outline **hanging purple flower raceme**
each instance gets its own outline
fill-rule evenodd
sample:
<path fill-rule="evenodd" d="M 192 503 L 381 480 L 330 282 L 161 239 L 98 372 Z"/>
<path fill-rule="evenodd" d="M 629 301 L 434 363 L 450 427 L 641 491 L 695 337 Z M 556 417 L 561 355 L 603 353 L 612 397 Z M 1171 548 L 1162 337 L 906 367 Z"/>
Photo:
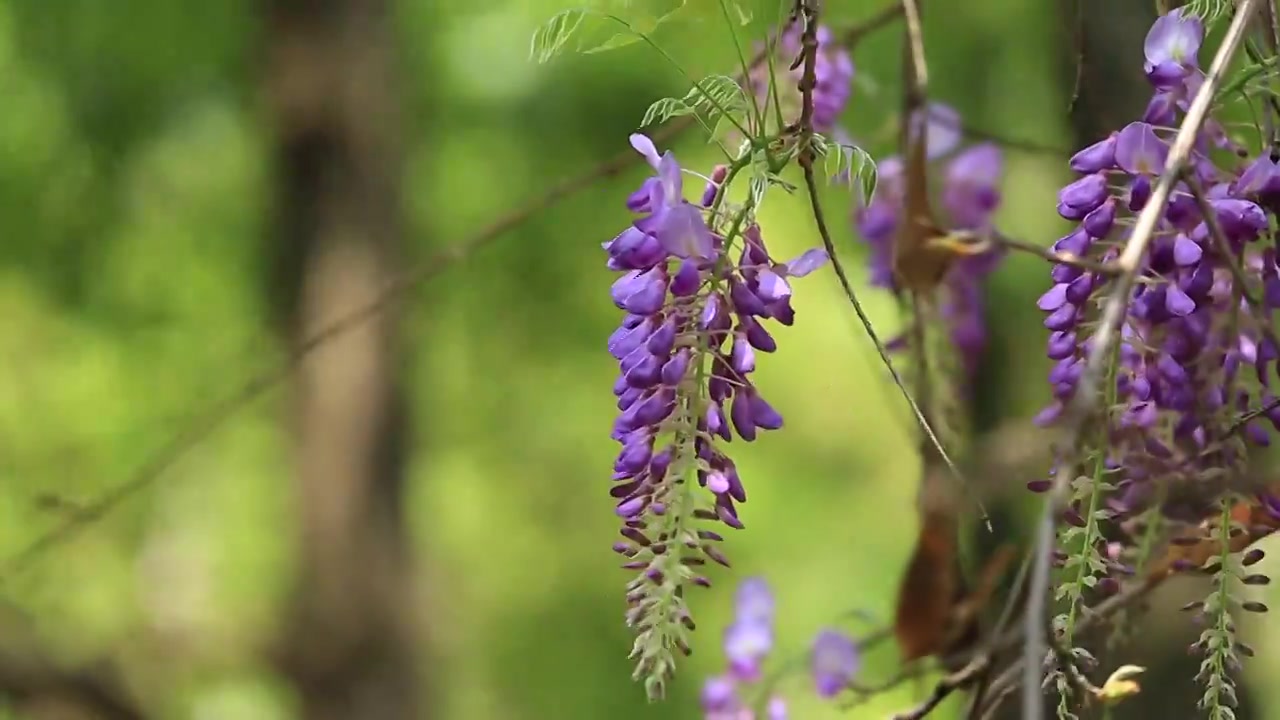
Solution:
<path fill-rule="evenodd" d="M 736 437 L 750 443 L 763 431 L 780 429 L 784 419 L 751 382 L 758 354 L 776 351 L 777 342 L 764 323 L 772 320 L 787 326 L 794 322 L 791 279 L 809 274 L 827 262 L 826 252 L 816 248 L 787 263 L 774 262 L 757 225 L 745 222 L 746 211 L 729 218 L 720 185 L 727 180 L 728 168 L 715 169 L 697 206 L 683 199 L 683 171 L 670 151 L 660 156 L 648 137 L 636 134 L 630 141 L 656 171 L 628 200 L 628 208 L 640 216 L 605 247 L 610 269 L 623 273 L 613 285 L 612 299 L 626 314 L 607 344 L 621 369 L 614 390 L 619 411 L 611 436 L 622 445 L 614 466 L 612 496 L 623 527 L 615 550 L 627 558 L 624 568 L 640 573 L 627 587 L 628 624 L 639 633 L 632 654 L 638 661 L 637 677 L 645 677 L 651 694 L 661 694 L 663 680 L 673 671 L 674 651 L 689 652 L 687 634 L 694 628 L 683 596 L 686 585 L 710 585 L 699 569 L 707 559 L 728 566 L 728 561 L 716 545 L 723 539 L 706 521 L 741 529 L 738 507 L 748 497 L 737 468 L 722 447 Z"/>
<path fill-rule="evenodd" d="M 813 130 L 825 134 L 837 131 L 837 123 L 851 96 L 855 68 L 851 55 L 835 38 L 829 27 L 819 25 L 817 32 L 818 49 L 815 60 L 815 86 L 813 90 Z M 775 86 L 785 123 L 798 123 L 803 100 L 797 86 L 803 74 L 802 66 L 790 67 L 802 50 L 803 22 L 795 22 L 786 26 L 778 36 L 773 65 L 776 77 L 770 77 L 768 63 L 758 63 L 748 79 L 748 87 L 768 116 L 772 111 L 771 84 Z"/>
<path fill-rule="evenodd" d="M 987 143 L 973 145 L 956 152 L 961 143 L 960 118 L 956 110 L 935 102 L 926 108 L 926 145 L 932 172 L 941 173 L 941 193 L 934 206 L 943 211 L 939 221 L 949 231 L 969 231 L 981 236 L 994 232 L 993 216 L 1000 203 L 999 182 L 1003 167 L 1002 153 L 997 146 Z M 986 279 L 999 265 L 1005 254 L 997 245 L 981 252 L 957 258 L 941 284 L 941 310 L 952 344 L 958 353 L 965 373 L 972 378 L 987 343 L 983 290 Z M 855 210 L 854 222 L 859 235 L 869 246 L 870 284 L 896 290 L 892 267 L 893 245 L 898 229 L 906 192 L 902 158 L 893 156 L 879 162 L 877 188 L 871 201 Z M 891 348 L 904 348 L 904 340 L 891 341 Z"/>
<path fill-rule="evenodd" d="M 756 720 L 759 716 L 772 720 L 786 720 L 786 701 L 774 692 L 774 687 L 764 685 L 764 665 L 774 651 L 775 599 L 767 583 L 758 577 L 742 580 L 735 597 L 734 621 L 725 629 L 723 647 L 727 662 L 726 671 L 704 681 L 701 702 L 705 720 Z M 851 683 L 861 666 L 861 653 L 853 639 L 836 629 L 825 629 L 816 636 L 809 653 L 809 667 L 816 695 L 824 699 L 834 698 Z M 763 707 L 763 716 L 756 712 Z"/>
<path fill-rule="evenodd" d="M 1207 219 L 1186 183 L 1176 185 L 1162 212 L 1122 323 L 1115 362 L 1103 389 L 1109 399 L 1105 438 L 1088 448 L 1115 490 L 1108 499 L 1111 517 L 1122 519 L 1143 509 L 1155 497 L 1156 481 L 1205 482 L 1200 478 L 1219 478 L 1245 459 L 1240 435 L 1262 445 L 1269 441 L 1261 419 L 1235 427 L 1240 413 L 1261 403 L 1271 382 L 1269 366 L 1280 354 L 1270 337 L 1269 318 L 1258 319 L 1245 297 L 1277 275 L 1275 250 L 1254 243 L 1269 227 L 1268 212 L 1257 202 L 1277 197 L 1276 164 L 1265 154 L 1240 168 L 1234 151 L 1225 162 L 1214 161 L 1212 146 L 1237 151 L 1217 123 L 1208 122 L 1190 159 L 1190 170 L 1213 212 Z M 1055 252 L 1103 264 L 1116 260 L 1135 218 L 1147 204 L 1168 157 L 1171 136 L 1203 78 L 1196 55 L 1204 36 L 1201 20 L 1176 11 L 1157 20 L 1145 42 L 1145 72 L 1155 91 L 1145 117 L 1074 154 L 1069 165 L 1080 176 L 1060 190 L 1057 209 L 1061 216 L 1080 224 L 1052 247 Z M 1046 353 L 1055 363 L 1049 374 L 1054 400 L 1036 419 L 1043 426 L 1058 422 L 1082 375 L 1092 342 L 1090 335 L 1110 283 L 1108 276 L 1075 263 L 1060 263 L 1051 270 L 1053 285 L 1038 301 L 1049 336 Z M 1280 292 L 1262 300 L 1267 314 L 1280 304 Z M 1232 267 L 1242 269 L 1251 286 L 1239 287 Z M 1214 238 L 1209 220 L 1219 226 L 1225 248 Z M 1251 365 L 1255 383 L 1239 371 Z M 1088 520 L 1078 506 L 1068 516 Z"/>

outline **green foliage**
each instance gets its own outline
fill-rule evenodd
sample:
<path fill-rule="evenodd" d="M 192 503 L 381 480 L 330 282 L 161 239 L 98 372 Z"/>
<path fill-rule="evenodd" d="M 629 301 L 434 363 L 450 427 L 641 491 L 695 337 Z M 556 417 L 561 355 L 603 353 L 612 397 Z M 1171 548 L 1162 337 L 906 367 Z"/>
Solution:
<path fill-rule="evenodd" d="M 1215 22 L 1228 16 L 1232 7 L 1230 0 L 1192 0 L 1183 6 L 1185 13 L 1196 15 L 1204 19 L 1207 24 Z"/>
<path fill-rule="evenodd" d="M 829 140 L 822 135 L 814 134 L 812 139 L 814 152 L 823 159 L 825 172 L 831 180 L 846 183 L 852 192 L 857 192 L 856 200 L 862 204 L 869 203 L 873 197 L 878 180 L 878 174 L 876 165 L 871 155 L 859 146 Z"/>
<path fill-rule="evenodd" d="M 1204 602 L 1203 611 L 1207 625 L 1196 645 L 1206 654 L 1196 678 L 1206 686 L 1198 707 L 1206 711 L 1210 720 L 1235 720 L 1235 708 L 1238 704 L 1232 672 L 1239 664 L 1237 654 L 1236 627 L 1232 617 L 1232 607 L 1240 605 L 1232 596 L 1232 583 L 1240 575 L 1235 566 L 1239 562 L 1230 556 L 1230 534 L 1238 529 L 1232 522 L 1231 509 L 1236 498 L 1230 495 L 1221 499 L 1221 511 L 1218 525 L 1219 541 L 1222 551 L 1218 556 L 1210 559 L 1204 569 L 1212 574 L 1214 589 Z"/>
<path fill-rule="evenodd" d="M 585 5 L 567 9 L 554 15 L 535 31 L 531 43 L 530 56 L 541 63 L 545 63 L 565 50 L 576 39 L 575 50 L 584 53 L 597 53 L 643 41 L 662 25 L 679 15 L 685 15 L 690 7 L 703 8 L 714 4 L 699 0 L 691 5 L 688 0 L 648 0 L 641 2 L 634 0 L 595 0 Z M 616 32 L 619 25 L 624 32 Z"/>
<path fill-rule="evenodd" d="M 653 103 L 646 111 L 639 126 L 646 127 L 664 122 L 674 117 L 697 114 L 707 127 L 714 127 L 726 116 L 735 121 L 745 120 L 750 103 L 742 88 L 733 78 L 722 75 L 711 75 L 696 83 L 683 98 L 663 98 Z"/>

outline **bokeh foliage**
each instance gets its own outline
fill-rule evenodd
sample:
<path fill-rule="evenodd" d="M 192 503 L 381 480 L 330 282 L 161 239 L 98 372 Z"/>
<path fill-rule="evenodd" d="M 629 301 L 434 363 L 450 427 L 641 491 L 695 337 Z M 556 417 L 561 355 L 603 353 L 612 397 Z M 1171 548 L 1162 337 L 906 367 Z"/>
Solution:
<path fill-rule="evenodd" d="M 750 496 L 743 531 L 727 544 L 736 569 L 694 600 L 700 627 L 696 649 L 665 705 L 648 706 L 631 680 L 620 588 L 627 578 L 608 549 L 617 527 L 607 495 L 614 368 L 603 343 L 617 320 L 599 245 L 628 221 L 622 201 L 643 174 L 639 168 L 545 212 L 415 292 L 404 330 L 412 340 L 407 372 L 415 407 L 411 508 L 421 579 L 419 592 L 441 718 L 696 718 L 700 677 L 719 670 L 718 633 L 736 577 L 761 573 L 779 589 L 782 652 L 794 652 L 820 627 L 855 606 L 886 619 L 914 530 L 912 425 L 829 272 L 797 284 L 797 326 L 779 333 L 780 352 L 762 360 L 758 379 L 788 421 L 786 429 L 736 453 Z M 194 415 L 282 356 L 270 327 L 264 220 L 268 154 L 258 82 L 260 17 L 250 1 L 1 0 L 0 10 L 0 318 L 0 558 L 10 558 L 59 520 L 65 509 L 123 482 Z M 200 442 L 153 485 L 0 586 L 68 658 L 115 652 L 140 688 L 175 718 L 288 718 L 293 701 L 256 659 L 270 638 L 290 580 L 293 534 L 286 395 L 276 392 Z M 403 0 L 397 6 L 406 112 L 408 253 L 421 259 L 623 147 L 650 101 L 686 91 L 679 76 L 643 45 L 536 66 L 527 59 L 529 33 L 562 5 L 549 0 L 454 2 Z M 934 92 L 974 125 L 1065 146 L 1068 82 L 1054 48 L 1068 42 L 1054 2 L 933 3 L 927 31 Z M 1045 400 L 1043 334 L 1033 300 L 1047 275 L 1037 260 L 1016 258 L 1003 269 L 990 293 L 999 357 L 998 412 L 1028 417 Z M 847 126 L 877 157 L 890 149 L 896 100 L 897 30 L 864 41 L 855 58 L 861 75 Z M 1064 170 L 1055 160 L 1010 153 L 1001 225 L 1012 234 L 1046 243 L 1060 234 L 1051 199 Z M 723 25 L 674 23 L 654 35 L 695 76 L 731 70 L 734 53 Z M 802 200 L 774 193 L 761 216 L 775 254 L 788 257 L 818 242 Z M 885 335 L 897 325 L 897 308 L 885 294 L 867 290 L 863 300 Z M 686 166 L 708 168 L 715 155 L 694 135 L 674 147 Z M 852 22 L 880 6 L 863 0 L 829 3 L 832 24 Z M 911 700 L 910 686 L 856 711 L 855 717 L 879 717 Z M 862 256 L 845 221 L 836 238 L 851 268 Z M 835 218 L 848 217 L 848 194 L 833 190 L 826 199 Z M 834 717 L 836 711 L 799 700 L 795 717 Z M 889 672 L 892 653 L 877 653 L 869 672 Z"/>

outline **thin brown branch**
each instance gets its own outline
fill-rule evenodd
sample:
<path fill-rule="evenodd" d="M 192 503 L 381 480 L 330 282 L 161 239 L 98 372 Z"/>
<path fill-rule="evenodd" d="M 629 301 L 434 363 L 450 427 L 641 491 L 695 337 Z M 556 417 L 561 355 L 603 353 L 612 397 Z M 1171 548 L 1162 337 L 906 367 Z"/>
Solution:
<path fill-rule="evenodd" d="M 1068 441 L 1062 446 L 1071 454 L 1079 447 L 1085 429 L 1097 409 L 1099 385 L 1112 352 L 1112 344 L 1122 322 L 1139 269 L 1173 187 L 1187 166 L 1196 140 L 1227 67 L 1241 45 L 1248 22 L 1260 0 L 1242 0 L 1201 86 L 1189 108 L 1172 145 L 1165 169 L 1137 220 L 1132 233 L 1118 261 L 1122 273 L 1115 281 L 1104 306 L 1100 325 L 1093 337 L 1094 344 L 1076 390 L 1064 414 L 1068 429 Z M 1077 474 L 1076 462 L 1069 454 L 1060 464 L 1042 513 L 1035 547 L 1036 557 L 1031 582 L 1023 657 L 1024 676 L 1022 717 L 1035 720 L 1043 714 L 1042 699 L 1037 680 L 1039 659 L 1045 655 L 1046 645 L 1040 620 L 1043 616 L 1049 581 L 1049 569 L 1058 510 L 1065 501 L 1072 480 Z"/>
<path fill-rule="evenodd" d="M 1016 630 L 1002 636 L 993 645 L 992 651 L 977 654 L 963 669 L 939 680 L 928 698 L 913 709 L 895 716 L 896 720 L 922 720 L 944 700 L 956 691 L 965 689 L 984 676 L 993 666 L 994 657 L 1001 651 L 1014 648 L 1026 640 L 1024 632 Z M 1171 576 L 1167 573 L 1157 573 L 1130 585 L 1101 603 L 1077 622 L 1077 631 L 1084 632 L 1099 625 L 1128 605 L 1149 593 Z M 1003 671 L 991 685 L 987 693 L 993 706 L 1019 686 L 1021 679 L 1020 673 L 1024 667 L 1024 660 L 1019 658 Z M 1039 691 L 1038 678 L 1033 687 Z M 1034 666 L 1038 676 L 1039 661 Z M 986 712 L 991 713 L 990 705 Z"/>
<path fill-rule="evenodd" d="M 1241 430 L 1247 423 L 1280 407 L 1280 398 L 1275 398 L 1259 407 L 1243 414 L 1226 430 L 1226 435 L 1231 435 Z"/>
<path fill-rule="evenodd" d="M 903 12 L 906 21 L 908 46 L 914 69 L 913 75 L 910 79 L 912 93 L 924 97 L 928 83 L 928 73 L 924 50 L 922 22 L 920 8 L 920 0 L 902 0 Z"/>
<path fill-rule="evenodd" d="M 839 35 L 840 43 L 845 47 L 851 49 L 867 36 L 883 28 L 903 15 L 905 7 L 902 3 L 894 1 L 889 4 L 867 19 L 849 28 Z"/>
<path fill-rule="evenodd" d="M 1079 99 L 1083 82 L 1085 58 L 1086 28 L 1084 8 L 1084 0 L 1074 0 L 1075 12 L 1073 35 L 1073 42 L 1076 64 L 1072 89 L 1066 112 L 1070 114 L 1074 109 Z"/>
<path fill-rule="evenodd" d="M 907 388 L 905 382 L 893 364 L 886 346 L 879 337 L 855 292 L 836 251 L 821 205 L 813 163 L 815 158 L 812 142 L 813 91 L 816 85 L 817 28 L 820 20 L 820 13 L 817 0 L 796 0 L 796 11 L 805 22 L 802 38 L 802 75 L 798 85 L 802 97 L 801 115 L 797 125 L 801 143 L 798 160 L 804 175 L 812 212 L 817 229 L 845 295 L 853 307 L 864 330 L 872 341 L 880 359 L 920 425 L 928 440 L 954 475 L 962 480 L 964 476 L 946 451 L 924 412 Z"/>
<path fill-rule="evenodd" d="M 987 672 L 989 668 L 988 656 L 982 655 L 976 657 L 960 670 L 954 673 L 949 674 L 937 683 L 927 699 L 913 709 L 893 716 L 894 720 L 921 720 L 928 715 L 956 691 L 969 686 Z"/>
<path fill-rule="evenodd" d="M 1066 157 L 1072 155 L 1068 148 L 1035 141 L 1016 138 L 1010 138 L 995 132 L 974 127 L 935 110 L 928 113 L 931 121 L 958 131 L 968 139 L 989 142 L 1005 148 L 1032 154 L 1040 154 L 1058 157 Z"/>
<path fill-rule="evenodd" d="M 1096 262 L 1073 254 L 1061 253 L 995 232 L 985 235 L 974 232 L 955 232 L 932 240 L 930 244 L 948 247 L 960 254 L 979 254 L 988 250 L 992 245 L 1036 256 L 1052 263 L 1066 265 L 1106 276 L 1116 276 L 1122 272 L 1116 264 Z"/>

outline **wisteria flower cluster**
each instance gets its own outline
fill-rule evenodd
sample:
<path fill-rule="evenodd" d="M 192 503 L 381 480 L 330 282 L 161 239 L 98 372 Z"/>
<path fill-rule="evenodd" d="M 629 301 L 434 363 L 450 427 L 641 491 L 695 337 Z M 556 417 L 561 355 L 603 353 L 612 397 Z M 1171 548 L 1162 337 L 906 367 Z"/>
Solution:
<path fill-rule="evenodd" d="M 781 429 L 784 420 L 750 380 L 760 353 L 774 353 L 778 343 L 765 324 L 770 321 L 786 326 L 794 323 L 791 280 L 811 273 L 828 261 L 825 251 L 815 248 L 784 264 L 773 260 L 749 205 L 731 210 L 724 192 L 734 170 L 723 165 L 712 172 L 697 205 L 683 198 L 684 172 L 671 152 L 660 155 L 648 137 L 637 134 L 630 141 L 655 171 L 626 202 L 638 219 L 606 245 L 609 268 L 622 274 L 612 286 L 612 301 L 627 314 L 607 344 L 621 371 L 614 387 L 619 412 L 611 436 L 622 445 L 614 466 L 612 496 L 624 528 L 615 550 L 627 558 L 624 567 L 639 574 L 628 586 L 628 622 L 638 633 L 632 656 L 638 659 L 637 676 L 645 677 L 655 695 L 673 668 L 675 651 L 689 653 L 687 634 L 694 627 L 683 595 L 687 585 L 710 585 L 699 569 L 707 559 L 727 566 L 728 562 L 718 546 L 723 536 L 704 524 L 707 520 L 731 528 L 743 528 L 737 507 L 748 497 L 736 465 L 724 449 L 733 439 L 754 442 L 762 431 Z"/>
<path fill-rule="evenodd" d="M 777 693 L 777 676 L 765 677 L 764 667 L 774 649 L 775 599 L 767 583 L 762 578 L 748 578 L 740 583 L 736 596 L 734 621 L 725 629 L 723 648 L 728 663 L 725 673 L 707 679 L 700 697 L 705 720 L 784 720 L 788 717 L 786 700 Z M 826 699 L 834 698 L 848 687 L 857 674 L 861 664 L 861 654 L 854 640 L 840 630 L 824 629 L 815 638 L 808 652 L 808 666 L 814 690 L 819 697 Z"/>
<path fill-rule="evenodd" d="M 1191 172 L 1211 212 L 1206 216 L 1188 184 L 1178 183 L 1161 215 L 1140 280 L 1130 297 L 1114 370 L 1105 390 L 1112 399 L 1105 446 L 1118 475 L 1112 509 L 1123 512 L 1138 508 L 1153 491 L 1152 481 L 1204 477 L 1207 470 L 1233 466 L 1244 459 L 1239 436 L 1266 445 L 1265 416 L 1236 427 L 1241 412 L 1265 403 L 1277 352 L 1266 313 L 1280 305 L 1275 248 L 1254 242 L 1270 232 L 1271 198 L 1280 186 L 1275 162 L 1267 151 L 1242 164 L 1235 161 L 1246 151 L 1234 145 L 1216 123 L 1209 125 L 1191 159 Z M 1147 78 L 1156 90 L 1144 117 L 1074 155 L 1069 164 L 1081 176 L 1059 192 L 1058 214 L 1080 225 L 1053 245 L 1056 252 L 1105 264 L 1117 258 L 1134 217 L 1145 205 L 1168 157 L 1170 134 L 1204 78 L 1195 58 L 1203 37 L 1202 21 L 1176 11 L 1157 20 L 1145 42 Z M 1110 280 L 1101 269 L 1088 270 L 1076 263 L 1060 263 L 1052 269 L 1053 286 L 1038 300 L 1050 335 L 1046 351 L 1055 364 L 1049 376 L 1055 400 L 1036 418 L 1040 424 L 1054 424 L 1076 389 L 1090 345 L 1089 335 Z M 1261 287 L 1260 314 L 1248 299 Z M 1230 151 L 1225 162 L 1215 158 L 1214 147 Z M 1255 382 L 1238 372 L 1251 367 Z"/>
<path fill-rule="evenodd" d="M 1062 547 L 1084 547 L 1083 554 L 1060 553 L 1065 581 L 1059 596 L 1069 598 L 1070 609 L 1055 625 L 1069 644 L 1077 608 L 1088 587 L 1111 592 L 1141 558 L 1103 551 L 1108 539 L 1123 533 L 1123 527 L 1160 522 L 1149 510 L 1196 523 L 1215 513 L 1216 502 L 1229 502 L 1227 477 L 1238 472 L 1245 460 L 1246 443 L 1269 444 L 1268 424 L 1280 428 L 1280 415 L 1273 411 L 1244 422 L 1248 410 L 1267 406 L 1279 351 L 1271 327 L 1271 311 L 1280 306 L 1280 281 L 1275 244 L 1257 242 L 1271 234 L 1280 195 L 1280 173 L 1269 148 L 1254 156 L 1228 137 L 1221 123 L 1208 119 L 1195 146 L 1186 180 L 1177 184 L 1161 211 L 1148 254 L 1127 304 L 1116 353 L 1103 386 L 1105 415 L 1082 452 L 1093 477 L 1077 484 Z M 1117 258 L 1138 213 L 1143 211 L 1168 160 L 1171 136 L 1205 79 L 1197 61 L 1205 30 L 1201 18 L 1176 10 L 1157 19 L 1146 38 L 1144 72 L 1154 91 L 1144 116 L 1072 156 L 1069 166 L 1080 176 L 1059 192 L 1057 213 L 1079 225 L 1054 245 L 1055 252 L 1093 263 L 1061 262 L 1052 269 L 1053 286 L 1038 299 L 1049 332 L 1047 354 L 1055 363 L 1048 375 L 1055 401 L 1036 418 L 1043 426 L 1060 422 L 1066 404 L 1076 392 L 1093 341 L 1091 334 L 1113 279 L 1101 269 Z M 1202 674 L 1208 688 L 1204 705 L 1217 708 L 1233 695 L 1225 670 L 1235 662 L 1234 625 L 1227 619 L 1229 583 L 1223 575 L 1211 600 L 1201 605 L 1209 627 L 1198 646 L 1208 654 Z M 1190 487 L 1200 503 L 1163 503 L 1173 488 Z M 1046 490 L 1048 482 L 1035 482 L 1032 489 Z"/>
<path fill-rule="evenodd" d="M 935 205 L 946 213 L 939 219 L 945 230 L 969 231 L 983 237 L 994 232 L 993 216 L 1000 204 L 999 183 L 1003 168 L 1002 150 L 993 143 L 980 143 L 960 149 L 962 140 L 960 115 L 952 108 L 940 103 L 933 103 L 919 111 L 925 114 L 926 147 L 932 170 L 941 174 L 941 189 Z M 941 287 L 941 313 L 966 379 L 971 379 L 986 348 L 987 338 L 983 289 L 987 278 L 999 265 L 1004 256 L 1003 248 L 994 244 L 984 251 L 958 257 L 944 278 Z M 873 286 L 897 290 L 892 265 L 894 242 L 899 230 L 906 193 L 903 160 L 897 155 L 883 159 L 878 166 L 878 186 L 870 203 L 856 208 L 854 220 L 859 235 L 869 246 L 870 281 Z M 890 348 L 901 349 L 907 345 L 903 337 L 890 342 Z"/>

